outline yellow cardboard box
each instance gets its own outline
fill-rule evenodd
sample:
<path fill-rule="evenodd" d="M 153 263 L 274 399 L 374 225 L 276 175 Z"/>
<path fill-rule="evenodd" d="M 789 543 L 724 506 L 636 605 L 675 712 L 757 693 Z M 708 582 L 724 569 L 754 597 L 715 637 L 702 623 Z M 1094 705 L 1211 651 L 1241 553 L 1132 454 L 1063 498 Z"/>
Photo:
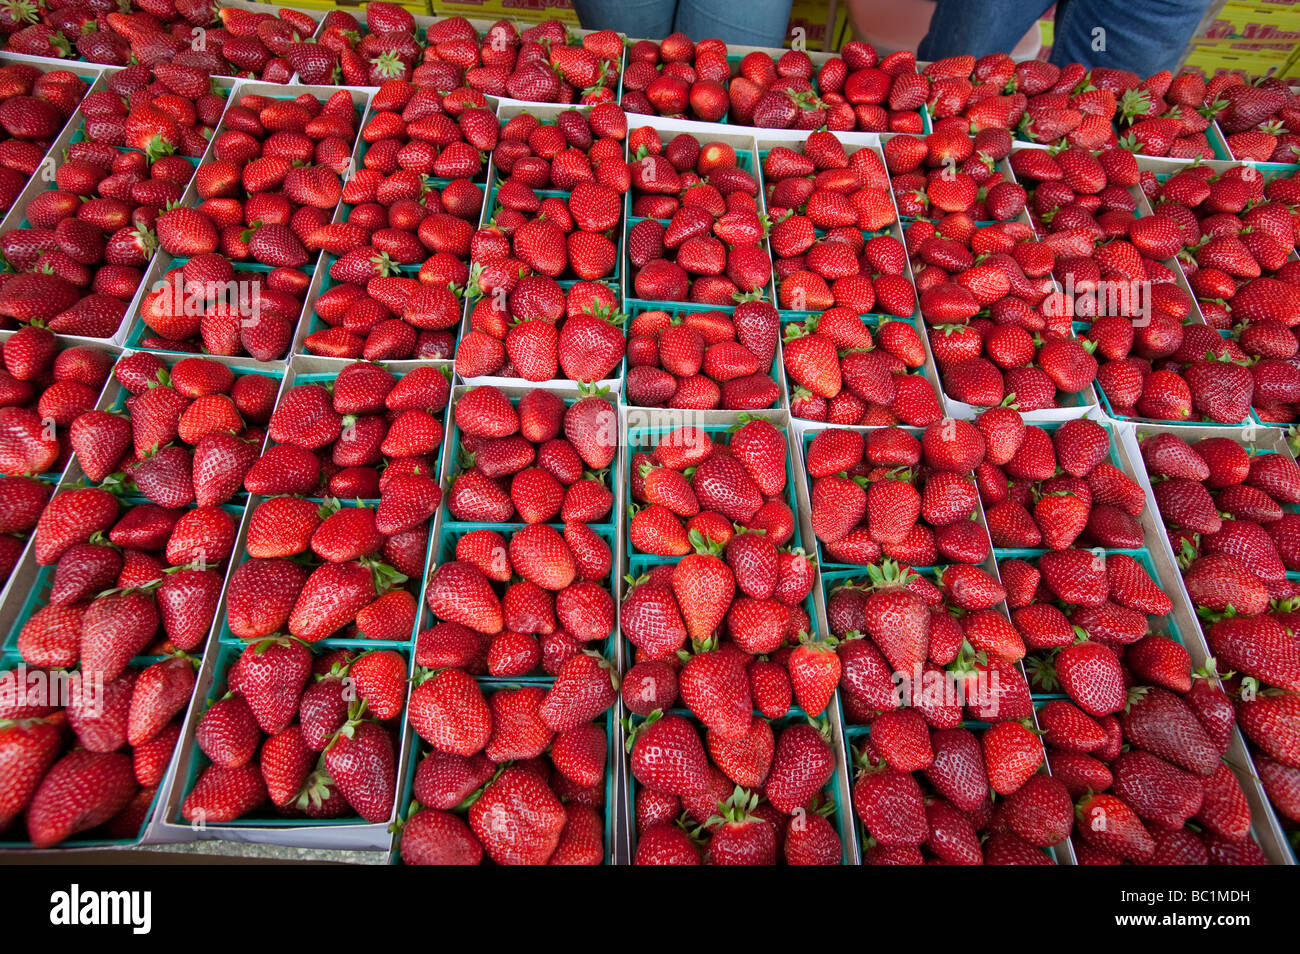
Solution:
<path fill-rule="evenodd" d="M 825 2 L 810 2 L 803 0 L 792 5 L 785 46 L 791 47 L 796 30 L 802 30 L 806 49 L 829 52 L 837 51 L 844 41 L 849 30 L 848 23 L 847 3 L 842 0 L 837 6 L 836 17 L 828 39 L 827 32 L 829 4 Z"/>

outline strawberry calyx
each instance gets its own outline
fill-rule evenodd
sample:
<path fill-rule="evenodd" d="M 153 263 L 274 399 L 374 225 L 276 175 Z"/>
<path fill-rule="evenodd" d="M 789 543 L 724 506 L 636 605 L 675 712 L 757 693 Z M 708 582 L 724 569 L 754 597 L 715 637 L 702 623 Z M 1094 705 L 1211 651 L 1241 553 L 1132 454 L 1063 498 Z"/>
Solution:
<path fill-rule="evenodd" d="M 759 818 L 753 812 L 757 808 L 759 800 L 757 793 L 751 793 L 740 785 L 736 785 L 732 795 L 725 801 L 719 801 L 719 812 L 709 817 L 700 828 L 707 830 L 717 826 L 729 824 L 742 824 Z"/>
<path fill-rule="evenodd" d="M 309 774 L 293 803 L 301 811 L 305 811 L 309 808 L 318 809 L 329 797 L 332 790 L 333 780 L 323 767 L 319 767 Z"/>
<path fill-rule="evenodd" d="M 360 563 L 371 572 L 377 594 L 381 595 L 399 586 L 409 580 L 408 576 L 395 568 L 380 561 L 370 558 L 363 558 Z"/>
<path fill-rule="evenodd" d="M 632 752 L 636 740 L 651 726 L 660 720 L 664 714 L 663 709 L 656 709 L 642 721 L 635 723 L 632 716 L 624 717 L 623 724 L 626 736 L 625 749 L 628 753 Z"/>
<path fill-rule="evenodd" d="M 1061 686 L 1054 662 L 1054 653 L 1050 656 L 1032 655 L 1024 660 L 1026 674 L 1031 685 L 1037 685 L 1047 692 L 1054 692 Z"/>

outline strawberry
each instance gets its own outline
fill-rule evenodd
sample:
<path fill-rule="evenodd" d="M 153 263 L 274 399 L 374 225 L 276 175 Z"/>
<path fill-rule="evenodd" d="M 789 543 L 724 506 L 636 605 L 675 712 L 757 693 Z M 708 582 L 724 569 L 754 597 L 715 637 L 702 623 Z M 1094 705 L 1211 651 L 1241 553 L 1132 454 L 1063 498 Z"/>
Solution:
<path fill-rule="evenodd" d="M 254 810 L 268 799 L 267 788 L 258 766 L 251 763 L 234 768 L 227 768 L 215 765 L 207 767 L 181 805 L 181 814 L 188 822 L 217 823 L 234 820 Z"/>
<path fill-rule="evenodd" d="M 125 808 L 137 789 L 130 757 L 118 752 L 102 753 L 77 750 L 65 755 L 49 769 L 34 793 L 27 811 L 27 831 L 32 843 L 39 848 L 50 847 L 78 833 L 92 829 L 106 822 Z"/>
<path fill-rule="evenodd" d="M 671 714 L 658 717 L 653 716 L 637 728 L 631 740 L 631 772 L 640 784 L 659 791 L 685 796 L 698 794 L 706 787 L 709 767 L 706 753 L 695 728 L 684 718 Z"/>

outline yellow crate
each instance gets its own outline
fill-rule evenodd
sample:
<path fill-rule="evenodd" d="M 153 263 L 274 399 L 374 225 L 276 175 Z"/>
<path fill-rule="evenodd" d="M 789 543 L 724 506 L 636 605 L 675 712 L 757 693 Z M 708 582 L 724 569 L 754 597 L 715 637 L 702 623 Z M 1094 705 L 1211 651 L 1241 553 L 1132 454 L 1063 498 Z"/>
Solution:
<path fill-rule="evenodd" d="M 786 47 L 790 47 L 794 41 L 792 31 L 797 29 L 802 30 L 807 50 L 828 51 L 838 50 L 843 41 L 848 24 L 847 4 L 843 1 L 837 5 L 837 12 L 835 22 L 830 32 L 829 44 L 827 40 L 827 26 L 829 7 L 828 3 L 798 2 L 793 4 L 788 24 Z"/>
<path fill-rule="evenodd" d="M 1257 76 L 1277 72 L 1287 63 L 1287 52 L 1239 51 L 1215 48 L 1194 49 L 1185 62 L 1187 66 L 1199 69 L 1209 76 L 1221 71 L 1241 73 L 1248 76 Z"/>
<path fill-rule="evenodd" d="M 530 22 L 540 22 L 554 18 L 574 27 L 580 26 L 577 15 L 568 0 L 479 0 L 434 0 L 432 7 L 435 16 L 461 16 L 480 19 L 493 20 L 505 18 Z"/>

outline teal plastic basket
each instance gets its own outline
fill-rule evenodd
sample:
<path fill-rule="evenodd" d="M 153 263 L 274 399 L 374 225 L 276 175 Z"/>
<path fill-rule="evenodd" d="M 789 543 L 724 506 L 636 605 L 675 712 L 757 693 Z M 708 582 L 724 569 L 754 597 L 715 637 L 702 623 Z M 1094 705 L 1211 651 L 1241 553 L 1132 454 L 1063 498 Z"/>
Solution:
<path fill-rule="evenodd" d="M 847 572 L 848 576 L 862 575 L 865 571 L 865 565 L 841 563 L 833 560 L 826 554 L 821 540 L 815 538 L 817 559 L 824 576 L 829 573 Z M 801 437 L 803 444 L 803 460 L 807 458 L 808 449 L 812 441 L 820 431 L 814 430 L 805 430 Z M 897 427 L 913 436 L 919 441 L 926 428 Z M 811 500 L 813 481 L 805 469 L 801 477 L 805 482 Z M 919 572 L 933 571 L 936 567 L 912 566 Z"/>
<path fill-rule="evenodd" d="M 128 349 L 147 351 L 157 354 L 174 355 L 178 358 L 194 356 L 211 356 L 200 339 L 195 342 L 200 347 L 197 352 L 184 351 L 168 348 L 146 347 L 142 344 L 143 340 L 155 334 L 146 324 L 138 312 L 132 319 L 124 347 Z M 251 262 L 233 262 L 236 281 L 241 273 L 250 273 L 269 274 L 275 267 Z M 297 319 L 292 322 L 295 331 L 303 319 L 308 295 L 304 295 Z M 188 262 L 188 258 L 175 258 L 171 261 L 169 270 L 181 268 Z M 287 352 L 276 362 L 263 362 L 269 365 L 286 362 L 292 354 L 292 342 Z M 310 278 L 311 264 L 298 269 Z"/>
<path fill-rule="evenodd" d="M 614 228 L 618 233 L 614 240 L 616 255 L 612 271 L 607 275 L 591 280 L 617 287 L 621 274 L 621 264 L 625 254 L 627 230 L 621 221 Z M 495 219 L 502 208 L 495 202 L 500 183 L 495 179 L 485 201 L 484 208 L 490 211 L 490 218 Z M 551 189 L 532 189 L 540 199 L 551 198 L 559 198 L 567 201 L 571 195 L 570 191 Z M 563 277 L 556 282 L 566 291 L 580 280 L 573 276 L 567 266 Z"/>
<path fill-rule="evenodd" d="M 0 644 L 0 652 L 18 654 L 17 645 L 18 635 L 36 612 L 48 605 L 50 593 L 56 569 L 56 565 L 39 566 L 34 580 L 23 597 L 21 607 L 13 625 Z M 232 519 L 237 529 L 243 517 L 244 508 L 243 504 L 229 503 L 221 507 Z M 129 507 L 137 504 L 148 503 L 145 499 L 131 496 L 124 498 L 124 504 Z M 219 569 L 222 563 L 214 563 L 211 567 Z M 186 511 L 195 509 L 192 505 Z M 12 594 L 16 600 L 19 594 Z"/>
<path fill-rule="evenodd" d="M 327 291 L 340 283 L 330 275 L 330 270 L 340 257 L 326 254 L 322 263 L 323 272 L 319 288 L 315 295 L 309 296 L 305 304 L 301 321 L 305 323 L 304 338 L 318 331 L 324 330 L 330 326 L 320 319 L 315 310 L 316 300 Z M 423 265 L 399 265 L 394 276 L 416 279 Z M 455 324 L 444 330 L 453 337 L 452 351 L 449 357 L 454 358 L 456 347 L 459 343 L 460 319 Z M 300 351 L 295 353 L 311 355 L 311 352 Z M 461 307 L 463 312 L 463 301 Z"/>
<path fill-rule="evenodd" d="M 339 818 L 321 819 L 302 817 L 286 817 L 276 814 L 268 799 L 255 814 L 228 821 L 212 823 L 212 827 L 227 828 L 266 828 L 283 829 L 372 825 L 357 815 Z M 184 801 L 193 789 L 202 773 L 211 763 L 195 743 L 185 763 L 177 767 L 177 782 L 180 793 L 173 817 L 166 819 L 169 823 L 187 827 L 191 824 L 180 815 Z M 195 727 L 202 713 L 226 694 L 226 678 L 230 669 L 244 649 L 244 645 L 223 645 L 219 647 L 209 694 L 194 722 Z M 406 715 L 405 705 L 400 716 L 386 725 L 397 724 L 399 738 Z M 395 746 L 396 769 L 400 771 L 400 749 Z M 395 648 L 405 653 L 404 647 L 376 645 L 372 648 Z M 312 646 L 328 649 L 322 642 Z"/>
<path fill-rule="evenodd" d="M 653 311 L 665 311 L 675 319 L 680 319 L 689 314 L 698 314 L 708 312 L 720 312 L 729 316 L 734 315 L 735 306 L 717 306 L 679 302 L 649 302 L 642 300 L 629 300 L 627 308 L 628 312 L 626 323 L 628 332 L 637 316 Z M 775 383 L 779 376 L 779 366 L 782 359 L 782 350 L 778 343 L 768 374 Z M 630 369 L 625 355 L 620 373 L 624 383 L 624 395 L 626 395 L 627 382 L 626 375 Z M 769 408 L 780 408 L 782 404 L 782 396 L 778 395 L 777 399 Z"/>
<path fill-rule="evenodd" d="M 664 436 L 677 429 L 678 424 L 662 424 L 662 425 L 627 427 L 626 447 L 629 463 L 634 454 L 640 452 L 650 452 Z M 785 462 L 786 484 L 783 498 L 795 517 L 793 534 L 787 546 L 803 547 L 804 543 L 798 520 L 799 512 L 794 483 L 796 477 L 793 466 L 792 442 L 794 437 L 789 430 L 776 424 L 788 443 Z M 681 557 L 662 557 L 635 550 L 629 536 L 625 534 L 625 552 L 632 563 L 642 561 L 651 566 L 654 561 L 675 563 Z M 730 444 L 731 425 L 717 424 L 713 425 L 697 425 L 717 443 Z"/>
<path fill-rule="evenodd" d="M 604 822 L 604 865 L 613 864 L 613 844 L 618 812 L 621 806 L 618 800 L 616 781 L 619 756 L 616 732 L 616 703 L 600 718 L 606 737 L 607 750 L 604 785 L 604 803 L 601 810 Z M 414 799 L 413 786 L 418 765 L 431 751 L 430 747 L 410 729 L 413 738 L 406 766 L 405 781 L 399 800 L 399 816 L 404 821 L 410 817 Z M 549 688 L 554 679 L 499 680 L 488 678 L 475 678 L 486 698 L 496 691 L 514 689 L 527 685 L 537 685 Z M 404 865 L 400 851 L 400 830 L 395 837 L 391 863 L 395 865 Z M 492 864 L 485 852 L 484 863 Z M 465 814 L 457 810 L 458 816 Z"/>
<path fill-rule="evenodd" d="M 159 784 L 143 820 L 133 837 L 125 838 L 110 837 L 103 826 L 77 835 L 54 846 L 50 850 L 61 850 L 95 848 L 129 847 L 138 844 L 144 836 L 157 808 L 164 786 Z M 27 831 L 20 818 L 4 833 L 0 835 L 0 850 L 35 850 L 33 843 L 25 837 Z M 16 652 L 0 653 L 0 672 L 7 672 L 25 663 Z M 164 657 L 137 657 L 132 659 L 130 665 L 136 668 L 142 668 L 158 661 Z M 61 747 L 61 754 L 76 743 L 74 738 L 69 745 Z M 176 756 L 174 750 L 168 764 Z"/>
<path fill-rule="evenodd" d="M 850 857 L 849 845 L 856 836 L 850 792 L 843 789 L 839 772 L 835 771 L 822 791 L 825 797 L 835 806 L 832 819 L 841 843 L 841 865 L 848 865 Z M 629 807 L 629 841 L 631 859 L 635 859 L 638 836 L 635 815 L 636 794 L 639 784 L 631 770 L 630 753 L 624 753 L 626 764 L 627 792 Z M 767 720 L 777 735 L 791 725 L 806 722 L 808 717 L 804 711 L 793 705 L 786 715 L 778 719 Z M 672 709 L 671 714 L 684 718 L 695 726 L 703 743 L 705 731 L 703 725 L 690 709 Z M 837 759 L 843 759 L 845 755 L 844 746 L 838 745 L 835 738 L 829 743 Z M 837 689 L 827 710 L 833 707 L 838 711 L 840 707 L 839 693 Z M 646 721 L 643 717 L 633 715 L 629 717 L 634 728 Z"/>
<path fill-rule="evenodd" d="M 386 649 L 407 650 L 413 645 L 420 615 L 419 608 L 422 579 L 410 578 L 400 588 L 407 589 L 417 601 L 416 623 L 406 640 L 385 640 L 360 637 L 329 637 L 310 644 L 324 649 L 345 648 L 366 650 L 371 649 Z M 219 609 L 220 627 L 218 631 L 218 641 L 224 645 L 246 646 L 250 641 L 237 636 L 230 630 L 225 600 Z M 232 574 L 243 564 L 251 559 L 246 551 L 242 548 L 237 551 L 232 569 Z M 434 534 L 430 532 L 423 563 L 424 568 L 428 568 L 429 549 L 434 543 Z M 307 566 L 313 571 L 325 561 L 314 561 Z M 355 506 L 357 501 L 343 501 L 344 506 Z M 321 498 L 303 498 L 315 501 Z"/>
<path fill-rule="evenodd" d="M 517 529 L 525 525 L 522 521 L 510 521 L 499 523 L 486 523 L 475 521 L 457 521 L 447 508 L 446 499 L 444 494 L 442 526 L 447 531 L 461 531 L 485 527 L 502 531 Z M 460 434 L 455 418 L 453 401 L 453 413 L 448 414 L 446 440 L 456 454 L 460 446 Z M 605 484 L 612 491 L 616 490 L 620 478 L 619 455 L 615 454 L 609 466 Z M 619 518 L 615 511 L 616 501 L 611 506 L 611 512 L 605 520 L 589 523 L 588 526 L 597 531 L 614 530 Z M 463 472 L 459 465 L 454 462 L 451 473 L 441 475 L 445 485 L 448 486 Z M 605 398 L 617 409 L 618 397 L 612 393 Z M 565 397 L 565 407 L 570 407 L 578 401 L 577 397 Z M 513 406 L 518 407 L 518 397 L 509 399 Z M 562 528 L 562 523 L 552 524 Z"/>

